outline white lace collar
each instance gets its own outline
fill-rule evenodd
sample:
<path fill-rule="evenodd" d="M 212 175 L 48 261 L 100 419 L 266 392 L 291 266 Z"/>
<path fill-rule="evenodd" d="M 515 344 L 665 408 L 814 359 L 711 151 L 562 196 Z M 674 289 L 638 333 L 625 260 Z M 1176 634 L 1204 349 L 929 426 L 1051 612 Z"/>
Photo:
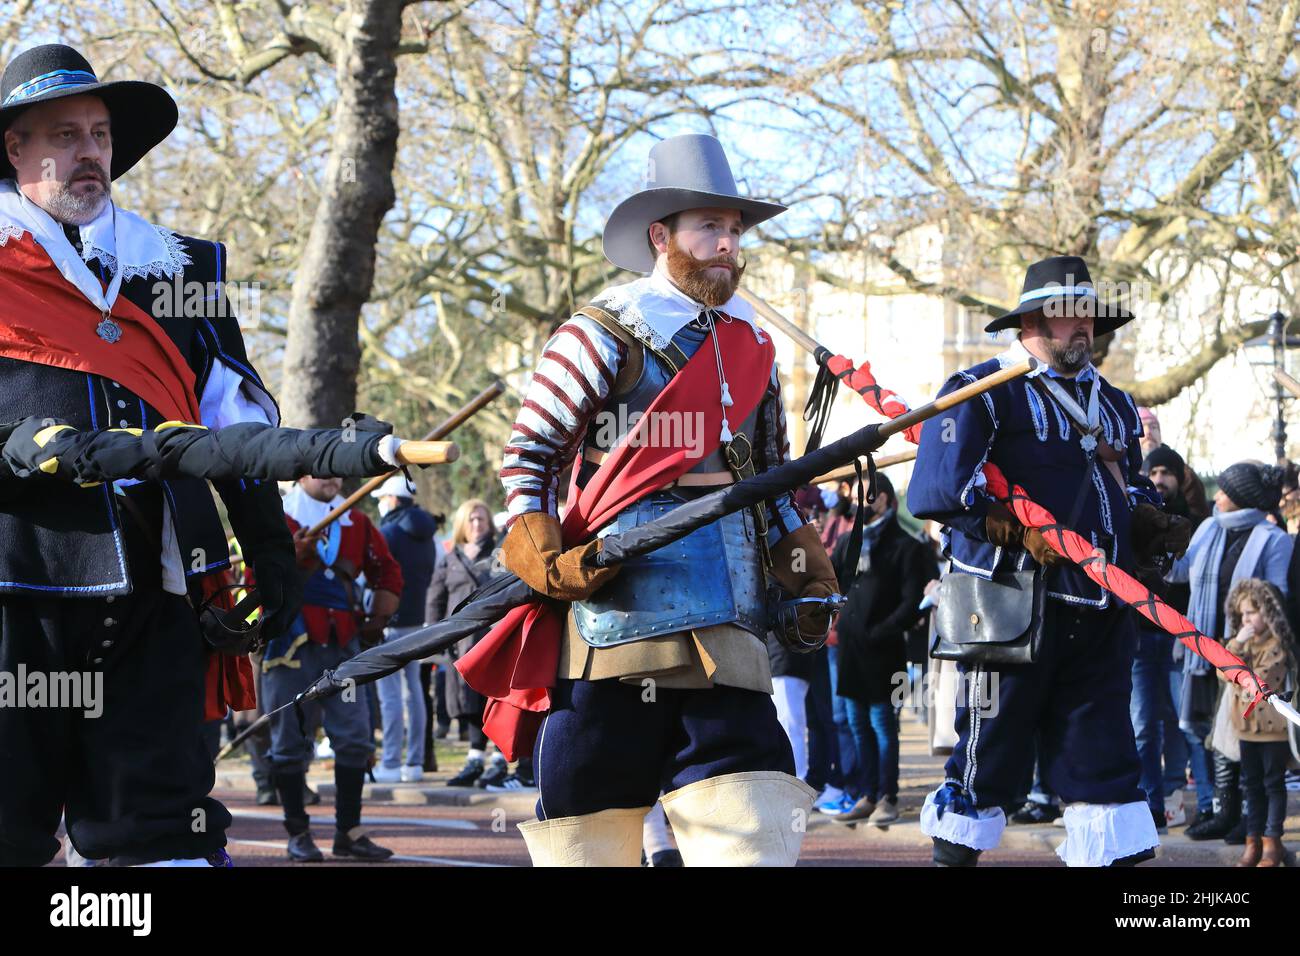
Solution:
<path fill-rule="evenodd" d="M 286 514 L 302 527 L 310 527 L 320 521 L 331 511 L 345 501 L 344 496 L 338 495 L 329 502 L 322 502 L 312 497 L 305 492 L 300 484 L 296 484 L 287 492 L 281 502 Z M 348 526 L 352 524 L 349 510 L 339 520 L 340 526 Z"/>
<path fill-rule="evenodd" d="M 594 298 L 593 303 L 617 314 L 620 322 L 640 339 L 656 349 L 663 349 L 680 329 L 701 315 L 706 307 L 677 288 L 658 267 L 651 274 L 628 283 L 607 288 Z M 717 311 L 748 323 L 760 344 L 767 338 L 756 326 L 753 307 L 739 296 L 734 296 Z"/>
<path fill-rule="evenodd" d="M 0 244 L 29 232 L 61 271 L 97 307 L 111 306 L 98 279 L 84 263 L 95 257 L 114 274 L 115 285 L 120 272 L 122 282 L 137 278 L 170 278 L 192 262 L 175 234 L 109 202 L 97 218 L 80 229 L 83 248 L 82 256 L 78 257 L 60 224 L 20 193 L 14 179 L 0 181 Z"/>

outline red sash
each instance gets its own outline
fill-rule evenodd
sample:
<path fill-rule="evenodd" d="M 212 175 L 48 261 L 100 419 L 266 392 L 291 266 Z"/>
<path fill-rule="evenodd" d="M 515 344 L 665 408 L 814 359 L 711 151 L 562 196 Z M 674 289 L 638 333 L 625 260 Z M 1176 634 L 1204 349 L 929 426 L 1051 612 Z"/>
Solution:
<path fill-rule="evenodd" d="M 702 415 L 705 455 L 713 453 L 720 443 L 722 411 L 719 401 L 720 387 L 712 343 L 707 339 L 651 404 L 627 441 L 612 451 L 578 495 L 571 488 L 562 532 L 566 547 L 581 543 L 628 505 L 686 473 L 700 460 L 687 455 L 688 449 L 637 445 L 635 436 L 647 430 L 659 414 Z M 511 609 L 456 666 L 470 687 L 489 697 L 482 727 L 510 761 L 530 751 L 540 725 L 550 707 L 549 689 L 554 685 L 567 606 L 546 599 Z M 735 424 L 744 421 L 760 401 L 769 382 L 775 349 L 768 336 L 760 343 L 747 323 L 737 320 L 715 326 L 734 405 L 727 418 Z"/>
<path fill-rule="evenodd" d="M 195 375 L 159 323 L 120 294 L 110 313 L 123 332 L 118 342 L 110 344 L 96 333 L 102 314 L 75 285 L 65 279 L 43 248 L 26 233 L 0 247 L 0 356 L 98 375 L 120 383 L 169 420 L 199 423 L 199 410 L 195 390 Z"/>

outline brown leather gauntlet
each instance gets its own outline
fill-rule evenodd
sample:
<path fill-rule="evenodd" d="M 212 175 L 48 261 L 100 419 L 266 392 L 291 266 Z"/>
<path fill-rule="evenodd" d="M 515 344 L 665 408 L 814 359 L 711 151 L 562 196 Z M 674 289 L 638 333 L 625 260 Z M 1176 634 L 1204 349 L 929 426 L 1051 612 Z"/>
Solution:
<path fill-rule="evenodd" d="M 527 512 L 515 519 L 503 543 L 501 559 L 505 566 L 535 590 L 553 599 L 568 602 L 584 600 L 617 574 L 620 566 L 599 568 L 586 564 L 584 559 L 599 552 L 600 541 L 594 540 L 575 548 L 563 549 L 559 519 L 542 512 Z"/>
<path fill-rule="evenodd" d="M 771 574 L 788 591 L 796 597 L 827 597 L 838 592 L 838 582 L 830 559 L 813 524 L 806 524 L 779 540 L 771 550 Z M 829 612 L 821 605 L 810 605 L 799 609 L 800 631 L 810 636 L 823 635 L 829 626 Z"/>
<path fill-rule="evenodd" d="M 985 530 L 989 542 L 1003 548 L 1022 548 L 1028 551 L 1037 563 L 1046 568 L 1063 563 L 1068 559 L 1052 548 L 1040 530 L 1023 526 L 1008 508 L 1000 502 L 990 502 L 986 513 Z"/>

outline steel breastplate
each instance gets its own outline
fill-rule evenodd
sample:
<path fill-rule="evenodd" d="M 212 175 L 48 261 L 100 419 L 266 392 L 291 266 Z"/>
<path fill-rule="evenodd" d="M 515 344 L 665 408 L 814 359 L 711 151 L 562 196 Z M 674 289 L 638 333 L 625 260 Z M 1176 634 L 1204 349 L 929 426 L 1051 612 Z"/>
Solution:
<path fill-rule="evenodd" d="M 705 626 L 734 623 L 761 637 L 767 632 L 766 580 L 752 514 L 745 510 L 720 519 L 657 551 L 625 562 L 620 573 L 589 599 L 572 605 L 577 630 L 585 642 L 594 647 L 606 647 Z M 683 503 L 671 493 L 657 491 L 624 509 L 598 533 L 597 537 L 626 530 L 659 518 Z"/>

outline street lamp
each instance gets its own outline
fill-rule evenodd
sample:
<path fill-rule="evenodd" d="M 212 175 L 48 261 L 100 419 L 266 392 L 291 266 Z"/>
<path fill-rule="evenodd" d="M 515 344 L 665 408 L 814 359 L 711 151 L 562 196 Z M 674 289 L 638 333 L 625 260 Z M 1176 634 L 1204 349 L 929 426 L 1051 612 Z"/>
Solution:
<path fill-rule="evenodd" d="M 1246 347 L 1260 356 L 1260 360 L 1249 360 L 1253 366 L 1286 371 L 1285 357 L 1287 349 L 1300 346 L 1300 338 L 1286 335 L 1287 317 L 1280 311 L 1276 311 L 1269 316 L 1269 333 L 1245 343 Z M 1276 412 L 1270 436 L 1274 445 L 1275 458 L 1279 463 L 1286 460 L 1286 439 L 1285 404 L 1288 394 L 1275 376 L 1270 375 Z M 1271 349 L 1271 356 L 1266 361 L 1261 354 L 1265 345 Z"/>
<path fill-rule="evenodd" d="M 1285 395 L 1282 384 L 1275 377 L 1273 382 L 1276 413 L 1272 434 L 1274 442 L 1275 458 L 1280 463 L 1286 459 L 1286 429 L 1284 413 L 1284 403 Z M 1270 332 L 1272 340 L 1273 364 L 1275 369 L 1284 369 L 1284 352 L 1285 344 L 1284 335 L 1285 317 L 1279 310 L 1270 316 Z"/>

